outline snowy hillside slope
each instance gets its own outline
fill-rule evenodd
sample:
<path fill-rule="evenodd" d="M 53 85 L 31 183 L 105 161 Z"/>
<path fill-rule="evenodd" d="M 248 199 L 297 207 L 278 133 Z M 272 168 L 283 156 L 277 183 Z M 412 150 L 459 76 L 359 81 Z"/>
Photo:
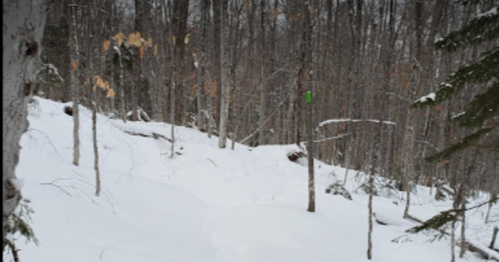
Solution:
<path fill-rule="evenodd" d="M 189 128 L 175 127 L 176 151 L 174 160 L 170 158 L 171 144 L 166 139 L 135 136 L 128 133 L 157 134 L 170 138 L 170 125 L 163 123 L 122 122 L 98 114 L 98 136 L 102 182 L 102 195 L 95 198 L 95 180 L 90 111 L 81 106 L 80 138 L 82 142 L 80 166 L 72 166 L 72 118 L 62 112 L 65 104 L 37 98 L 38 107 L 30 107 L 28 131 L 21 140 L 22 149 L 17 173 L 19 178 L 24 179 L 23 195 L 31 201 L 30 205 L 34 210 L 32 225 L 41 244 L 18 242 L 23 261 L 121 261 L 217 261 L 222 262 L 291 261 L 366 261 L 367 239 L 367 196 L 357 190 L 364 177 L 351 170 L 346 187 L 352 193 L 353 201 L 323 193 L 325 188 L 334 181 L 343 179 L 346 170 L 315 161 L 317 202 L 316 213 L 307 213 L 307 168 L 287 160 L 286 153 L 297 148 L 293 145 L 249 147 L 237 143 L 234 150 L 217 148 L 217 137 L 208 138 L 206 134 Z M 374 224 L 373 241 L 373 261 L 385 262 L 450 261 L 449 239 L 431 242 L 433 234 L 406 235 L 405 230 L 416 224 L 402 219 L 404 192 L 397 192 L 392 197 L 374 197 L 374 213 L 384 221 L 389 221 L 390 225 Z M 451 201 L 435 202 L 426 187 L 418 187 L 418 194 L 413 196 L 412 215 L 425 219 L 451 206 Z M 483 245 L 489 245 L 493 223 L 483 225 L 485 207 L 470 213 L 468 236 Z M 465 258 L 456 261 L 484 261 L 468 252 Z M 499 221 L 499 211 L 496 204 L 491 215 L 491 221 Z"/>

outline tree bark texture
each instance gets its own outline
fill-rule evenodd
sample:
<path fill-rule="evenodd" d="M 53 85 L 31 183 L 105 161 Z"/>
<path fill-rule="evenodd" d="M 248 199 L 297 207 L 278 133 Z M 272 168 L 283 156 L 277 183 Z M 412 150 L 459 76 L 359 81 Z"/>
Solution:
<path fill-rule="evenodd" d="M 41 52 L 41 43 L 46 19 L 47 1 L 43 0 L 38 1 L 22 0 L 4 0 L 3 5 L 3 144 L 3 178 L 2 182 L 3 218 L 3 241 L 9 229 L 7 221 L 9 216 L 15 209 L 22 197 L 16 178 L 15 169 L 19 159 L 20 148 L 19 143 L 22 135 L 28 128 L 27 115 L 27 102 L 36 82 L 35 72 L 40 66 L 39 56 Z"/>
<path fill-rule="evenodd" d="M 260 49 L 261 54 L 260 85 L 260 98 L 259 127 L 259 131 L 258 144 L 262 146 L 265 142 L 265 134 L 264 130 L 265 122 L 266 100 L 266 94 L 265 89 L 266 91 L 265 67 L 265 27 L 265 0 L 260 0 L 260 17 L 261 37 L 260 41 L 261 51 Z"/>
<path fill-rule="evenodd" d="M 100 195 L 101 187 L 101 182 L 99 164 L 99 154 L 98 150 L 97 131 L 97 92 L 100 90 L 96 90 L 93 95 L 93 101 L 94 105 L 92 109 L 92 130 L 93 138 L 94 160 L 94 168 L 96 175 L 96 191 L 95 195 L 98 196 Z"/>
<path fill-rule="evenodd" d="M 227 13 L 227 0 L 220 0 L 220 5 L 216 8 L 220 8 L 220 22 L 221 26 L 220 39 L 220 47 L 221 83 L 221 89 L 222 95 L 221 99 L 220 114 L 219 139 L 218 145 L 220 149 L 226 147 L 227 134 L 227 130 L 229 113 L 229 91 L 230 93 L 229 78 L 230 69 L 229 60 L 229 49 L 227 43 L 228 43 L 229 33 Z"/>
<path fill-rule="evenodd" d="M 70 87 L 72 91 L 73 109 L 73 163 L 75 166 L 79 166 L 80 152 L 79 125 L 79 84 L 77 72 L 79 72 L 78 67 L 80 63 L 79 59 L 79 55 L 77 31 L 77 25 L 76 18 L 78 11 L 78 7 L 73 0 L 69 7 L 71 16 L 70 29 L 70 34 L 71 38 L 70 43 L 70 59 L 69 64 L 71 68 L 70 75 Z"/>
<path fill-rule="evenodd" d="M 308 111 L 307 142 L 308 169 L 308 199 L 309 197 L 307 212 L 315 212 L 315 194 L 314 171 L 314 164 L 313 151 L 314 153 L 313 132 L 314 129 L 313 124 L 313 103 L 308 103 Z"/>
<path fill-rule="evenodd" d="M 184 40 L 188 32 L 187 27 L 187 22 L 189 7 L 189 1 L 181 0 L 174 0 L 174 4 L 173 11 L 174 12 L 172 21 L 173 23 L 173 32 L 176 39 L 174 49 L 174 57 L 176 65 L 177 70 L 175 76 L 175 95 L 177 102 L 175 106 L 176 108 L 175 110 L 176 120 L 179 124 L 183 124 L 185 117 L 184 111 L 185 97 L 186 91 L 183 82 L 184 57 L 186 44 Z"/>

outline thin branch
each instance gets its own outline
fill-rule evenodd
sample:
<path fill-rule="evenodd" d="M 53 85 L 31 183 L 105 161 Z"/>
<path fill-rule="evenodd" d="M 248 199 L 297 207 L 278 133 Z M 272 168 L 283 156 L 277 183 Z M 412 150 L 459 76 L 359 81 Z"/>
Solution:
<path fill-rule="evenodd" d="M 440 150 L 439 148 L 432 144 L 426 141 L 421 140 L 417 140 L 416 142 L 428 145 L 434 149 L 439 152 Z"/>
<path fill-rule="evenodd" d="M 320 123 L 316 129 L 317 132 L 319 128 L 329 124 L 342 123 L 348 122 L 352 123 L 361 122 L 365 122 L 380 123 L 380 120 L 372 119 L 354 119 L 347 118 L 343 119 L 332 119 L 326 120 Z M 392 125 L 394 126 L 396 125 L 395 122 L 389 121 L 381 121 L 382 124 Z"/>
<path fill-rule="evenodd" d="M 312 141 L 315 143 L 323 142 L 325 141 L 334 140 L 342 138 L 346 136 L 348 136 L 351 134 L 343 134 L 341 135 L 332 137 L 316 140 Z M 305 144 L 308 142 L 302 142 Z"/>
<path fill-rule="evenodd" d="M 393 92 L 386 92 L 387 95 L 393 95 L 397 97 L 403 101 L 407 102 L 407 103 L 411 104 L 414 102 L 404 97 L 400 96 L 400 95 Z"/>
<path fill-rule="evenodd" d="M 208 158 L 206 159 L 211 162 L 212 163 L 214 164 L 212 165 L 216 165 L 214 166 L 218 167 L 214 161 Z"/>

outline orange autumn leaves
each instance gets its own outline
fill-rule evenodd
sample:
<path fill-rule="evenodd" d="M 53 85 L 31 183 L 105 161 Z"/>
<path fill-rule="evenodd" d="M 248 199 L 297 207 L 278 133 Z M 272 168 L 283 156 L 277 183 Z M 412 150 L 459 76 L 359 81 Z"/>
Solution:
<path fill-rule="evenodd" d="M 111 40 L 115 40 L 117 44 L 118 47 L 122 45 L 124 42 L 124 44 L 127 48 L 132 47 L 138 47 L 139 49 L 140 59 L 143 59 L 145 52 L 148 48 L 152 48 L 153 46 L 155 56 L 157 55 L 157 45 L 154 45 L 154 48 L 152 42 L 152 38 L 150 37 L 146 40 L 143 39 L 140 32 L 136 32 L 128 35 L 127 41 L 125 43 L 125 36 L 123 33 L 119 33 L 114 36 L 109 40 L 104 41 L 102 48 L 103 48 L 103 52 L 106 52 L 109 48 L 111 44 Z"/>
<path fill-rule="evenodd" d="M 187 45 L 189 43 L 190 39 L 189 37 L 190 33 L 187 33 L 185 37 L 184 38 L 184 44 Z M 177 40 L 176 36 L 172 36 L 172 44 L 175 45 L 176 43 L 176 38 Z M 155 46 L 156 48 L 156 45 Z"/>
<path fill-rule="evenodd" d="M 97 87 L 98 87 L 104 91 L 106 92 L 106 97 L 109 98 L 114 98 L 115 94 L 114 90 L 111 87 L 110 89 L 109 83 L 108 81 L 104 81 L 99 75 L 92 77 L 92 81 L 88 78 L 85 80 L 84 85 L 87 86 L 92 83 L 93 85 L 92 91 L 95 92 L 97 91 Z"/>
<path fill-rule="evenodd" d="M 102 52 L 104 53 L 108 51 L 111 46 L 113 39 L 118 47 L 121 47 L 123 43 L 126 48 L 135 47 L 139 48 L 140 59 L 143 59 L 145 52 L 148 48 L 153 48 L 153 53 L 156 57 L 158 50 L 157 44 L 153 45 L 151 36 L 146 40 L 143 39 L 140 32 L 130 33 L 127 38 L 123 33 L 119 33 L 106 40 L 102 44 Z M 92 91 L 96 92 L 98 87 L 99 88 L 106 92 L 106 98 L 114 98 L 115 94 L 114 90 L 109 86 L 109 81 L 105 81 L 98 75 L 91 78 L 92 79 L 87 78 L 84 83 L 85 86 L 88 86 L 89 84 L 93 84 Z M 76 70 L 77 64 L 73 63 L 73 70 Z"/>

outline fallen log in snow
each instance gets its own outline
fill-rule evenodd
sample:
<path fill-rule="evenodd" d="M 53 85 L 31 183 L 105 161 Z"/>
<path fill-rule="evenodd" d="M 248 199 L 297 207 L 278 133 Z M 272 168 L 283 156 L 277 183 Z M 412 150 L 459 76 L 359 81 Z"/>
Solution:
<path fill-rule="evenodd" d="M 127 130 L 122 130 L 126 133 L 132 135 L 146 137 L 157 139 L 161 138 L 166 140 L 172 143 L 172 140 L 169 138 L 163 135 L 156 133 L 154 133 L 153 131 L 151 135 Z"/>

